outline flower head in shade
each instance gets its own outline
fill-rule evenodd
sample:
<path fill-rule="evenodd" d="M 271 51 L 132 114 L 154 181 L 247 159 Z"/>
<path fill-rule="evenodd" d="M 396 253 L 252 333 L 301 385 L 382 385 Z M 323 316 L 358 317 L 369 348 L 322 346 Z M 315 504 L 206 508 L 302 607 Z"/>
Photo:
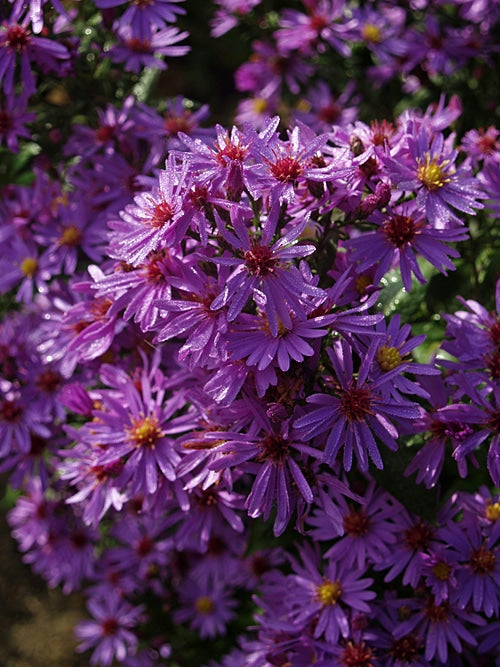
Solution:
<path fill-rule="evenodd" d="M 165 70 L 167 65 L 162 57 L 172 57 L 183 56 L 189 51 L 190 46 L 177 44 L 188 36 L 187 31 L 180 32 L 176 26 L 169 26 L 152 30 L 151 38 L 141 38 L 134 36 L 131 24 L 123 24 L 118 29 L 117 35 L 120 41 L 110 49 L 109 56 L 112 61 L 124 64 L 125 70 L 136 73 L 140 72 L 144 67 Z"/>
<path fill-rule="evenodd" d="M 304 627 L 307 622 L 314 621 L 315 626 L 313 634 L 315 638 L 323 637 L 328 643 L 337 644 L 340 637 L 347 638 L 350 634 L 349 612 L 353 611 L 371 613 L 370 601 L 376 597 L 376 593 L 368 588 L 374 581 L 370 578 L 364 578 L 364 571 L 350 566 L 344 561 L 338 561 L 332 558 L 326 560 L 324 565 L 319 563 L 317 556 L 312 549 L 301 548 L 300 552 L 301 562 L 291 557 L 293 572 L 288 578 L 288 595 L 289 617 L 298 625 Z"/>
<path fill-rule="evenodd" d="M 33 122 L 36 118 L 36 114 L 27 110 L 25 97 L 17 97 L 13 95 L 8 95 L 3 98 L 0 107 L 0 143 L 4 143 L 10 152 L 17 153 L 19 149 L 18 138 L 30 139 L 31 133 L 26 129 L 25 124 Z"/>
<path fill-rule="evenodd" d="M 327 352 L 334 372 L 328 384 L 332 393 L 315 393 L 308 397 L 307 402 L 313 407 L 295 421 L 294 425 L 303 438 L 327 434 L 324 446 L 324 460 L 332 466 L 343 447 L 343 465 L 348 472 L 351 468 L 355 457 L 361 470 L 367 472 L 370 457 L 378 469 L 384 468 L 376 439 L 380 439 L 392 451 L 396 451 L 398 432 L 392 420 L 416 419 L 420 414 L 417 405 L 403 398 L 383 397 L 381 390 L 382 384 L 390 381 L 400 371 L 397 367 L 373 380 L 370 377 L 370 367 L 378 347 L 375 341 L 371 346 L 369 351 L 361 358 L 359 370 L 355 375 L 352 347 L 345 341 L 337 340 Z"/>
<path fill-rule="evenodd" d="M 459 256 L 458 250 L 446 244 L 467 240 L 468 236 L 467 230 L 462 228 L 438 229 L 428 223 L 424 212 L 416 206 L 415 202 L 411 201 L 400 206 L 388 208 L 385 212 L 375 211 L 367 218 L 367 222 L 375 225 L 375 230 L 353 235 L 344 245 L 351 250 L 351 260 L 357 263 L 356 271 L 362 274 L 375 266 L 374 283 L 378 283 L 389 270 L 397 267 L 400 271 L 404 287 L 409 292 L 412 288 L 412 276 L 415 276 L 420 283 L 425 284 L 426 280 L 417 261 L 418 257 L 422 257 L 444 274 L 449 270 L 454 270 L 455 266 L 452 260 Z"/>
<path fill-rule="evenodd" d="M 484 208 L 481 200 L 485 198 L 484 192 L 466 164 L 458 166 L 456 162 L 458 151 L 449 148 L 449 142 L 446 142 L 442 133 L 434 133 L 431 138 L 424 127 L 407 136 L 408 151 L 402 153 L 400 148 L 397 148 L 397 154 L 386 160 L 390 176 L 394 184 L 401 190 L 416 193 L 416 204 L 418 208 L 425 211 L 429 223 L 437 229 L 443 229 L 462 224 L 455 211 L 472 215 L 479 209 Z"/>
<path fill-rule="evenodd" d="M 86 603 L 93 620 L 83 620 L 75 627 L 75 633 L 80 643 L 76 650 L 82 652 L 94 649 L 89 661 L 93 665 L 102 665 L 108 667 L 116 660 L 123 663 L 129 654 L 134 654 L 139 642 L 136 629 L 144 619 L 144 606 L 133 606 L 116 592 L 103 597 L 93 597 Z"/>
<path fill-rule="evenodd" d="M 125 4 L 129 5 L 117 20 L 117 26 L 130 26 L 133 37 L 143 41 L 150 40 L 154 34 L 153 29 L 157 27 L 165 27 L 168 23 L 172 23 L 176 21 L 178 15 L 185 14 L 185 9 L 177 5 L 185 0 L 147 0 L 147 2 L 128 2 L 128 0 L 96 0 L 95 5 L 102 9 L 107 9 Z"/>
<path fill-rule="evenodd" d="M 213 638 L 217 636 L 226 634 L 228 623 L 235 618 L 234 608 L 238 605 L 230 588 L 220 581 L 200 580 L 187 580 L 180 581 L 178 592 L 181 607 L 173 613 L 176 622 L 181 623 L 188 622 L 191 628 L 197 631 L 200 638 Z"/>
<path fill-rule="evenodd" d="M 424 657 L 434 665 L 436 660 L 443 664 L 447 664 L 450 646 L 460 654 L 465 646 L 477 647 L 477 641 L 470 629 L 470 625 L 484 625 L 485 621 L 481 616 L 452 604 L 448 601 L 444 601 L 438 604 L 433 596 L 429 595 L 422 598 L 416 598 L 410 601 L 409 607 L 413 610 L 408 619 L 401 621 L 393 630 L 393 637 L 397 640 L 412 634 L 422 637 L 425 644 Z"/>
<path fill-rule="evenodd" d="M 437 535 L 449 549 L 451 558 L 459 562 L 460 566 L 456 572 L 457 586 L 450 594 L 450 599 L 462 609 L 471 606 L 474 611 L 483 613 L 488 617 L 497 616 L 499 607 L 500 579 L 500 544 L 497 536 L 491 534 L 486 536 L 478 519 L 472 512 L 466 511 L 461 521 L 449 522 L 439 530 Z"/>

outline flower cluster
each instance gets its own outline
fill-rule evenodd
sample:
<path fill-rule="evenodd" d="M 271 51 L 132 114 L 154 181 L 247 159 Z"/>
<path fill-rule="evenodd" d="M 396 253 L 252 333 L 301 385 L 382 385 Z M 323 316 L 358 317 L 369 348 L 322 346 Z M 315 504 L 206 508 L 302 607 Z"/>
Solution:
<path fill-rule="evenodd" d="M 13 0 L 10 14 L 0 28 L 1 135 L 12 173 L 0 193 L 0 291 L 4 302 L 0 333 L 0 469 L 20 496 L 7 516 L 24 561 L 51 586 L 84 593 L 90 617 L 76 627 L 79 652 L 91 651 L 90 664 L 137 666 L 200 664 L 200 651 L 209 667 L 292 665 L 469 665 L 480 655 L 497 664 L 500 585 L 500 467 L 500 280 L 494 297 L 459 297 L 463 310 L 436 315 L 435 327 L 421 325 L 435 285 L 451 283 L 447 274 L 468 265 L 467 248 L 485 237 L 494 241 L 495 215 L 500 208 L 499 130 L 470 127 L 456 134 L 466 112 L 457 96 L 439 95 L 434 104 L 411 104 L 383 119 L 360 114 L 361 96 L 352 80 L 338 97 L 321 75 L 328 58 L 352 64 L 362 43 L 374 58 L 366 73 L 376 88 L 402 78 L 407 93 L 419 93 L 429 80 L 495 57 L 496 1 L 487 16 L 472 2 L 455 2 L 453 28 L 441 22 L 440 3 L 414 2 L 415 16 L 386 2 L 358 3 L 308 0 L 269 14 L 261 24 L 275 40 L 254 42 L 254 56 L 236 70 L 237 90 L 262 95 L 258 114 L 244 112 L 249 100 L 241 99 L 231 126 L 205 126 L 210 107 L 178 95 L 154 102 L 147 97 L 167 57 L 187 54 L 178 20 L 189 18 L 190 3 L 179 0 L 85 0 L 75 6 Z M 212 35 L 220 38 L 264 11 L 259 0 L 213 2 Z M 85 79 L 115 91 L 96 110 L 71 109 L 71 93 Z M 66 122 L 53 125 L 42 95 L 68 112 Z M 476 271 L 476 288 L 484 284 L 489 244 Z M 309 101 L 292 112 L 289 93 Z M 23 163 L 35 144 L 41 153 Z M 213 638 L 226 638 L 211 655 Z"/>

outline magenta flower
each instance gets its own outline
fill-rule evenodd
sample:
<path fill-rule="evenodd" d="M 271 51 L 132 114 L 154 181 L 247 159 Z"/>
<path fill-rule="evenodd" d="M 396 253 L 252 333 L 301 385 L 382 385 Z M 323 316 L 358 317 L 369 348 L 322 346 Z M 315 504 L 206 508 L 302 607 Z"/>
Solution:
<path fill-rule="evenodd" d="M 430 138 L 427 130 L 423 127 L 407 136 L 407 152 L 398 154 L 386 160 L 390 176 L 396 186 L 401 190 L 416 193 L 416 207 L 426 212 L 429 223 L 437 229 L 444 229 L 462 223 L 453 210 L 475 216 L 476 210 L 484 208 L 480 200 L 486 198 L 477 181 L 466 164 L 457 167 L 455 163 L 459 151 L 451 149 L 441 133 L 436 133 Z"/>
<path fill-rule="evenodd" d="M 369 376 L 370 367 L 377 348 L 376 341 L 362 359 L 358 374 L 354 375 L 353 351 L 347 342 L 338 340 L 327 351 L 334 373 L 328 382 L 333 393 L 315 393 L 307 398 L 308 404 L 315 406 L 297 419 L 294 425 L 304 439 L 328 433 L 325 444 L 323 459 L 333 467 L 340 449 L 344 447 L 343 464 L 347 471 L 351 470 L 354 454 L 361 470 L 367 472 L 369 457 L 379 469 L 384 468 L 375 436 L 393 451 L 397 451 L 398 431 L 392 422 L 394 418 L 401 420 L 416 419 L 419 415 L 419 409 L 416 404 L 402 398 L 384 397 L 382 393 L 382 385 L 391 381 L 400 370 L 396 367 L 373 380 Z"/>
<path fill-rule="evenodd" d="M 277 202 L 269 212 L 260 229 L 251 234 L 247 224 L 249 220 L 249 212 L 241 207 L 235 205 L 230 208 L 231 220 L 234 233 L 228 230 L 222 218 L 216 213 L 217 226 L 222 236 L 231 248 L 232 256 L 227 253 L 212 259 L 216 263 L 235 267 L 230 275 L 224 288 L 211 304 L 211 309 L 215 310 L 228 305 L 227 315 L 228 321 L 232 322 L 243 309 L 250 298 L 265 311 L 272 335 L 277 337 L 280 324 L 287 329 L 292 329 L 291 312 L 303 320 L 306 316 L 305 305 L 313 296 L 321 301 L 324 297 L 324 291 L 311 284 L 307 283 L 300 271 L 292 264 L 293 260 L 311 254 L 315 249 L 313 245 L 298 243 L 299 237 L 307 225 L 308 217 L 296 223 L 290 230 L 273 242 L 280 219 L 280 207 Z"/>
<path fill-rule="evenodd" d="M 447 275 L 447 270 L 454 270 L 455 266 L 452 259 L 459 257 L 459 252 L 448 244 L 466 240 L 469 232 L 464 228 L 438 229 L 427 223 L 426 217 L 413 201 L 397 207 L 389 208 L 385 212 L 375 211 L 366 220 L 376 226 L 375 230 L 353 235 L 344 245 L 352 251 L 351 260 L 357 264 L 356 271 L 361 274 L 375 266 L 375 272 L 373 280 L 376 285 L 390 269 L 399 268 L 405 289 L 409 292 L 412 288 L 412 274 L 421 284 L 425 284 L 426 280 L 417 261 L 419 257 L 423 257 L 441 272 Z"/>
<path fill-rule="evenodd" d="M 152 191 L 139 194 L 134 198 L 134 203 L 127 206 L 121 213 L 121 220 L 111 220 L 108 224 L 112 230 L 109 252 L 112 257 L 136 266 L 144 262 L 150 253 L 158 251 L 179 242 L 182 238 L 189 224 L 190 219 L 185 212 L 183 204 L 185 195 L 188 163 L 186 160 L 181 168 L 177 168 L 174 157 L 170 154 L 166 163 L 166 169 L 160 171 L 158 187 Z"/>

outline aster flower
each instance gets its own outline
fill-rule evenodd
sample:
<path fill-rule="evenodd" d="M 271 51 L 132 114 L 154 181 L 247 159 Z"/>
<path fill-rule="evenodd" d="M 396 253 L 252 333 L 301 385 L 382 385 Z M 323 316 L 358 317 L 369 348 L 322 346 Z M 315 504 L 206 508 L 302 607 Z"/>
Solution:
<path fill-rule="evenodd" d="M 32 70 L 32 62 L 48 70 L 57 71 L 59 67 L 59 61 L 69 59 L 69 52 L 64 45 L 44 37 L 33 36 L 30 30 L 27 26 L 30 20 L 30 15 L 26 14 L 22 19 L 22 14 L 26 8 L 25 4 L 17 3 L 21 6 L 15 6 L 9 18 L 0 27 L 0 81 L 7 96 L 12 95 L 15 89 L 15 74 L 19 62 L 23 95 L 30 96 L 36 92 L 35 76 Z"/>
<path fill-rule="evenodd" d="M 210 32 L 213 37 L 219 37 L 226 33 L 236 26 L 243 16 L 252 11 L 253 8 L 260 4 L 261 0 L 216 0 L 217 7 L 214 15 L 210 21 Z"/>
<path fill-rule="evenodd" d="M 120 42 L 110 48 L 108 55 L 112 62 L 123 63 L 125 70 L 131 72 L 138 73 L 145 67 L 164 70 L 168 68 L 162 57 L 172 57 L 183 56 L 189 51 L 190 47 L 186 45 L 178 45 L 177 43 L 189 36 L 187 31 L 180 32 L 177 27 L 156 28 L 152 31 L 151 38 L 139 38 L 134 36 L 131 25 L 123 24 L 118 29 L 117 35 Z"/>
<path fill-rule="evenodd" d="M 468 238 L 468 231 L 462 228 L 438 229 L 427 223 L 426 216 L 417 206 L 415 202 L 409 202 L 400 206 L 390 207 L 385 212 L 375 211 L 367 217 L 367 222 L 376 225 L 375 230 L 354 235 L 343 244 L 351 251 L 351 260 L 357 264 L 356 271 L 361 274 L 375 266 L 375 272 L 373 280 L 376 285 L 389 270 L 398 267 L 404 286 L 408 293 L 412 288 L 412 275 L 422 284 L 426 284 L 426 280 L 418 263 L 417 258 L 422 257 L 447 276 L 447 270 L 455 270 L 455 265 L 452 260 L 460 256 L 458 250 L 446 244 L 463 241 Z"/>
<path fill-rule="evenodd" d="M 307 256 L 315 250 L 313 245 L 296 243 L 308 222 L 307 216 L 299 222 L 272 244 L 281 217 L 279 202 L 272 207 L 262 225 L 259 238 L 248 229 L 249 213 L 240 207 L 232 206 L 230 210 L 233 232 L 228 230 L 221 217 L 215 212 L 218 229 L 231 249 L 233 257 L 226 253 L 212 260 L 216 263 L 235 267 L 230 275 L 222 292 L 215 298 L 210 307 L 215 310 L 228 305 L 227 316 L 229 322 L 235 319 L 250 298 L 264 308 L 272 335 L 277 337 L 280 323 L 287 329 L 292 327 L 290 312 L 294 313 L 300 318 L 304 319 L 306 314 L 304 307 L 310 297 L 322 298 L 324 294 L 323 290 L 307 283 L 300 272 L 291 262 L 296 258 Z"/>
<path fill-rule="evenodd" d="M 0 107 L 0 142 L 5 144 L 9 151 L 13 153 L 17 153 L 19 149 L 19 138 L 28 139 L 32 138 L 30 132 L 26 129 L 25 124 L 33 122 L 36 118 L 36 114 L 32 112 L 27 111 L 25 96 L 17 97 L 13 95 L 7 95 L 3 97 Z"/>
<path fill-rule="evenodd" d="M 456 652 L 461 653 L 465 644 L 473 647 L 477 646 L 477 641 L 468 628 L 469 624 L 484 625 L 484 619 L 477 614 L 461 609 L 447 601 L 437 604 L 433 596 L 427 596 L 422 599 L 415 599 L 410 606 L 416 608 L 408 619 L 400 622 L 393 630 L 393 636 L 397 640 L 412 633 L 416 633 L 424 638 L 425 645 L 424 656 L 429 661 L 439 660 L 442 664 L 447 664 L 450 645 Z"/>
<path fill-rule="evenodd" d="M 111 220 L 108 224 L 112 231 L 109 250 L 110 255 L 135 266 L 144 262 L 148 255 L 178 242 L 183 236 L 189 224 L 189 218 L 184 211 L 183 202 L 185 196 L 188 162 L 184 161 L 183 166 L 178 170 L 174 157 L 170 154 L 166 163 L 166 169 L 160 171 L 158 187 L 135 196 L 133 205 L 129 205 L 121 213 L 121 220 Z"/>
<path fill-rule="evenodd" d="M 117 594 L 99 598 L 95 597 L 88 600 L 87 607 L 94 620 L 81 621 L 75 628 L 75 633 L 80 643 L 77 648 L 78 653 L 94 649 L 89 661 L 93 665 L 98 665 L 110 666 L 115 659 L 120 662 L 124 661 L 128 654 L 134 654 L 138 645 L 138 639 L 135 629 L 143 621 L 145 606 L 134 606 Z"/>
<path fill-rule="evenodd" d="M 458 584 L 450 597 L 451 601 L 457 604 L 460 609 L 466 609 L 470 604 L 475 611 L 484 613 L 488 617 L 498 615 L 500 579 L 500 557 L 498 540 L 493 535 L 485 536 L 478 520 L 471 512 L 465 512 L 462 520 L 455 523 L 451 522 L 439 529 L 437 536 L 448 546 L 452 557 L 461 564 L 456 574 Z"/>
<path fill-rule="evenodd" d="M 354 453 L 361 471 L 368 471 L 368 456 L 380 470 L 384 467 L 374 435 L 393 451 L 397 449 L 398 432 L 391 420 L 395 419 L 416 419 L 420 413 L 417 405 L 404 399 L 384 398 L 381 391 L 381 385 L 392 380 L 398 371 L 397 367 L 372 381 L 369 376 L 370 367 L 377 347 L 375 342 L 362 360 L 357 376 L 354 375 L 353 351 L 347 342 L 338 340 L 327 351 L 334 373 L 329 382 L 333 393 L 315 393 L 307 398 L 307 403 L 315 406 L 297 419 L 293 424 L 302 437 L 313 437 L 327 433 L 323 458 L 328 464 L 333 465 L 341 448 L 344 448 L 343 464 L 346 470 L 351 470 Z"/>
<path fill-rule="evenodd" d="M 299 549 L 302 564 L 292 557 L 291 561 L 293 572 L 288 578 L 288 591 L 287 600 L 290 618 L 300 627 L 313 620 L 315 625 L 313 635 L 316 638 L 324 637 L 327 642 L 336 645 L 340 637 L 347 638 L 350 634 L 348 614 L 352 611 L 371 613 L 371 608 L 369 602 L 376 597 L 375 591 L 367 590 L 373 582 L 372 578 L 363 578 L 364 571 L 349 566 L 343 561 L 328 559 L 322 568 L 313 550 Z"/>
<path fill-rule="evenodd" d="M 396 186 L 402 191 L 416 192 L 416 204 L 418 208 L 424 210 L 431 225 L 438 229 L 444 229 L 462 223 L 452 209 L 475 216 L 476 209 L 483 209 L 483 204 L 479 200 L 484 199 L 484 194 L 466 164 L 456 165 L 457 150 L 449 150 L 442 133 L 434 133 L 431 138 L 424 127 L 407 136 L 408 151 L 406 155 L 393 156 L 386 161 L 390 176 Z"/>
<path fill-rule="evenodd" d="M 130 26 L 132 37 L 143 41 L 150 40 L 153 35 L 153 28 L 166 26 L 166 24 L 176 22 L 178 15 L 185 15 L 185 9 L 176 5 L 185 0 L 148 0 L 148 2 L 129 2 L 129 0 L 96 0 L 95 5 L 101 9 L 107 9 L 125 4 L 129 5 L 117 21 L 118 26 Z"/>
<path fill-rule="evenodd" d="M 213 638 L 217 636 L 226 634 L 228 623 L 235 618 L 234 609 L 237 605 L 237 601 L 232 597 L 233 593 L 229 587 L 221 582 L 211 582 L 196 580 L 185 580 L 180 583 L 178 594 L 181 606 L 173 615 L 175 621 L 179 623 L 189 622 L 190 627 L 198 632 L 199 638 Z"/>

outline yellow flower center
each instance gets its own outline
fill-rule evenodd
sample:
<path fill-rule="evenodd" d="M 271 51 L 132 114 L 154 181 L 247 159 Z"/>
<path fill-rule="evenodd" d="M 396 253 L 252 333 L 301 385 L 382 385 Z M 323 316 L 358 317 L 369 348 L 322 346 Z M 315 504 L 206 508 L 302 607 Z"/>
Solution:
<path fill-rule="evenodd" d="M 320 602 L 322 606 L 332 606 L 336 604 L 342 593 L 341 586 L 340 588 L 339 582 L 333 582 L 325 580 L 323 584 L 318 585 L 316 588 L 316 599 Z"/>
<path fill-rule="evenodd" d="M 447 581 L 449 577 L 451 570 L 450 566 L 445 563 L 441 561 L 432 568 L 432 572 L 436 578 L 442 581 Z"/>
<path fill-rule="evenodd" d="M 195 608 L 198 613 L 205 615 L 212 613 L 214 610 L 215 605 L 212 599 L 206 596 L 201 596 L 196 599 L 195 604 Z"/>
<path fill-rule="evenodd" d="M 62 245 L 72 246 L 76 246 L 80 241 L 82 234 L 80 229 L 76 225 L 72 224 L 65 228 L 62 233 L 59 239 L 59 243 Z"/>
<path fill-rule="evenodd" d="M 265 113 L 268 107 L 268 101 L 263 98 L 256 98 L 252 101 L 252 105 L 253 109 L 257 114 L 261 114 Z"/>
<path fill-rule="evenodd" d="M 158 425 L 158 419 L 153 416 L 143 417 L 139 419 L 131 418 L 133 426 L 128 430 L 130 438 L 137 446 L 153 446 L 157 440 L 161 438 L 164 435 Z"/>
<path fill-rule="evenodd" d="M 423 161 L 418 159 L 417 177 L 429 191 L 433 191 L 442 187 L 451 180 L 450 178 L 445 175 L 444 168 L 449 162 L 449 160 L 444 160 L 439 165 L 437 158 L 432 159 L 430 153 L 426 153 Z"/>
<path fill-rule="evenodd" d="M 28 257 L 24 258 L 20 264 L 20 268 L 25 277 L 32 278 L 36 272 L 38 267 L 38 262 L 36 258 Z"/>
<path fill-rule="evenodd" d="M 366 42 L 376 43 L 380 43 L 382 41 L 382 37 L 381 30 L 375 25 L 370 23 L 366 23 L 362 29 L 362 36 Z"/>
<path fill-rule="evenodd" d="M 383 346 L 377 351 L 376 359 L 382 371 L 389 371 L 399 366 L 402 362 L 402 358 L 397 348 L 389 346 Z"/>
<path fill-rule="evenodd" d="M 493 503 L 489 502 L 487 505 L 485 512 L 485 515 L 488 520 L 495 522 L 500 518 L 500 502 Z"/>

